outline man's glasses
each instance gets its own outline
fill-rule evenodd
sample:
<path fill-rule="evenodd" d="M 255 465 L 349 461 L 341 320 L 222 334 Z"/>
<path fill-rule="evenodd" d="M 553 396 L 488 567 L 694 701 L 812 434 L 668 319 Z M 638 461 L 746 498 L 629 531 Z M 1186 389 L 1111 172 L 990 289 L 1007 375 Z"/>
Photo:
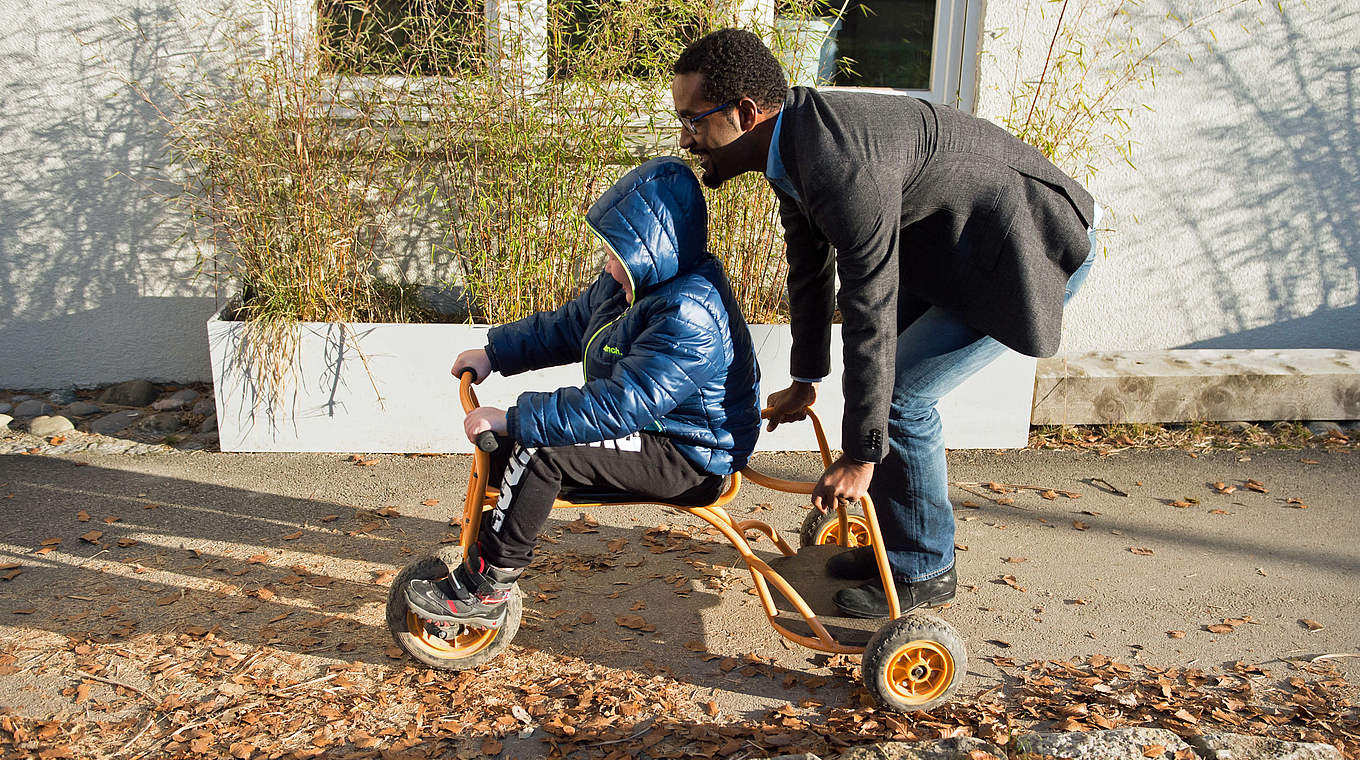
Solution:
<path fill-rule="evenodd" d="M 735 105 L 730 101 L 691 118 L 677 113 L 679 120 L 684 128 L 692 135 L 697 134 L 698 130 L 698 122 L 710 115 Z"/>

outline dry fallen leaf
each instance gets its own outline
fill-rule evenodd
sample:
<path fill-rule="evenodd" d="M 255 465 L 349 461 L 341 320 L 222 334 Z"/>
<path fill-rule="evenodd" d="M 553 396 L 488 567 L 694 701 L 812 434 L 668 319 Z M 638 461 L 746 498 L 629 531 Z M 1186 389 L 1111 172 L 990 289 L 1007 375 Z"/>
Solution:
<path fill-rule="evenodd" d="M 1286 499 L 1286 504 L 1298 509 L 1308 509 L 1309 507 L 1300 499 L 1296 497 L 1291 497 Z"/>
<path fill-rule="evenodd" d="M 616 622 L 619 626 L 635 630 L 646 632 L 650 632 L 655 631 L 655 627 L 651 625 L 640 616 L 636 615 L 624 615 L 616 618 Z"/>
<path fill-rule="evenodd" d="M 1153 744 L 1151 745 L 1144 745 L 1142 748 L 1144 757 L 1159 757 L 1165 754 L 1166 750 L 1165 746 L 1160 744 Z"/>
<path fill-rule="evenodd" d="M 292 540 L 296 540 L 302 537 L 304 531 L 299 530 L 292 533 L 282 536 L 282 540 L 290 541 Z"/>
<path fill-rule="evenodd" d="M 1245 487 L 1250 490 L 1262 493 L 1268 493 L 1268 490 L 1263 483 L 1254 479 L 1248 479 L 1245 483 Z"/>
<path fill-rule="evenodd" d="M 1172 639 L 1183 639 L 1186 635 L 1185 631 L 1179 630 L 1172 630 L 1167 632 L 1167 636 Z"/>
<path fill-rule="evenodd" d="M 1325 626 L 1317 621 L 1310 619 L 1301 619 L 1300 623 L 1304 625 L 1309 631 L 1315 631 L 1322 630 Z"/>
<path fill-rule="evenodd" d="M 1085 531 L 1089 529 L 1090 525 L 1081 521 L 1075 520 L 1072 523 L 1074 529 L 1081 531 Z"/>
<path fill-rule="evenodd" d="M 1154 554 L 1153 549 L 1142 547 L 1129 547 L 1128 549 L 1130 552 L 1140 556 L 1153 556 Z"/>
<path fill-rule="evenodd" d="M 339 514 L 329 514 L 321 517 L 321 522 L 326 523 L 332 522 L 339 518 Z"/>
<path fill-rule="evenodd" d="M 427 498 L 421 502 L 422 505 L 427 506 L 434 506 L 440 503 L 440 500 L 436 498 Z"/>
<path fill-rule="evenodd" d="M 1204 626 L 1206 631 L 1222 634 L 1234 632 L 1234 626 L 1223 623 L 1211 624 Z"/>
<path fill-rule="evenodd" d="M 1057 492 L 1051 489 L 1045 490 L 1040 493 L 1041 497 L 1047 500 L 1055 500 L 1058 496 Z"/>
<path fill-rule="evenodd" d="M 77 520 L 81 522 L 88 522 L 91 518 L 89 514 L 86 511 L 82 510 L 77 513 Z"/>
<path fill-rule="evenodd" d="M 80 536 L 80 540 L 90 543 L 95 543 L 102 537 L 103 533 L 102 531 L 92 530 Z"/>
<path fill-rule="evenodd" d="M 1307 458 L 1298 460 L 1302 463 L 1309 464 L 1320 464 L 1320 460 L 1310 459 L 1305 459 Z"/>

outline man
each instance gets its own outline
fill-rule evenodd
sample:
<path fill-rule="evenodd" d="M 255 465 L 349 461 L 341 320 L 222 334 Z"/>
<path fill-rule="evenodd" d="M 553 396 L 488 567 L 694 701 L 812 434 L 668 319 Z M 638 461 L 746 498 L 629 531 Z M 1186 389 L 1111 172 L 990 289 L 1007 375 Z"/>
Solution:
<path fill-rule="evenodd" d="M 785 235 L 793 343 L 790 387 L 770 395 L 771 426 L 802 418 L 830 364 L 831 317 L 838 306 L 843 320 L 845 414 L 841 457 L 822 474 L 811 499 L 823 511 L 838 501 L 873 496 L 902 610 L 945 604 L 955 596 L 954 524 L 936 400 L 1009 348 L 1031 356 L 1050 356 L 1058 349 L 1063 305 L 1083 280 L 1093 256 L 1097 208 L 1088 193 L 1035 150 L 992 124 L 944 106 L 892 94 L 789 89 L 779 63 L 756 35 L 726 28 L 692 43 L 673 67 L 672 95 L 681 124 L 680 145 L 697 156 L 709 188 L 748 171 L 763 171 L 778 196 Z M 883 617 L 889 611 L 870 548 L 839 553 L 826 564 L 831 575 L 868 582 L 836 593 L 835 604 L 846 616 Z"/>

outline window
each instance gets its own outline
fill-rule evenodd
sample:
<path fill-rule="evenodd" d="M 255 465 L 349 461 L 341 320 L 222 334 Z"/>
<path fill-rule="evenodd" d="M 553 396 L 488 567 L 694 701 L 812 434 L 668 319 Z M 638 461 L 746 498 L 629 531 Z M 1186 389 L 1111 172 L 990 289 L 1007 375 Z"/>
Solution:
<path fill-rule="evenodd" d="M 976 39 L 981 0 L 817 0 L 780 0 L 776 10 L 776 25 L 790 41 L 783 53 L 799 84 L 891 90 L 971 109 L 974 99 Z"/>
<path fill-rule="evenodd" d="M 309 16 L 328 70 L 349 73 L 419 76 L 484 73 L 489 61 L 520 76 L 527 85 L 570 79 L 584 67 L 613 80 L 661 79 L 682 47 L 720 16 L 774 29 L 775 49 L 794 73 L 793 84 L 876 89 L 909 94 L 967 109 L 973 108 L 978 26 L 982 0 L 603 0 L 301 0 L 281 0 L 300 16 Z"/>
<path fill-rule="evenodd" d="M 485 18 L 481 0 L 321 0 L 318 6 L 316 32 L 325 67 L 328 71 L 377 75 L 397 74 L 427 76 L 445 73 L 477 71 L 484 66 Z"/>

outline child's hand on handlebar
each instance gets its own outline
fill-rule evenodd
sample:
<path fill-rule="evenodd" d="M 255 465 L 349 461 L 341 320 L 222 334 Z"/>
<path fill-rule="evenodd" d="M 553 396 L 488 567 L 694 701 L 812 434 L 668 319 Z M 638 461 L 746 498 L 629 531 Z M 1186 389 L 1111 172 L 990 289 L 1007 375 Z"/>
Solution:
<path fill-rule="evenodd" d="M 772 431 L 781 423 L 799 421 L 807 417 L 806 409 L 816 400 L 816 390 L 814 384 L 795 381 L 788 388 L 773 393 L 768 397 L 767 408 L 761 415 L 769 420 L 766 431 Z"/>
<path fill-rule="evenodd" d="M 468 438 L 472 443 L 476 444 L 478 434 L 488 430 L 500 435 L 507 435 L 507 411 L 498 408 L 482 406 L 478 407 L 467 414 L 464 423 L 465 432 Z"/>
<path fill-rule="evenodd" d="M 451 374 L 457 379 L 463 371 L 470 370 L 474 373 L 473 384 L 480 384 L 492 371 L 490 360 L 485 349 L 472 349 L 461 352 L 456 358 L 451 369 Z"/>

